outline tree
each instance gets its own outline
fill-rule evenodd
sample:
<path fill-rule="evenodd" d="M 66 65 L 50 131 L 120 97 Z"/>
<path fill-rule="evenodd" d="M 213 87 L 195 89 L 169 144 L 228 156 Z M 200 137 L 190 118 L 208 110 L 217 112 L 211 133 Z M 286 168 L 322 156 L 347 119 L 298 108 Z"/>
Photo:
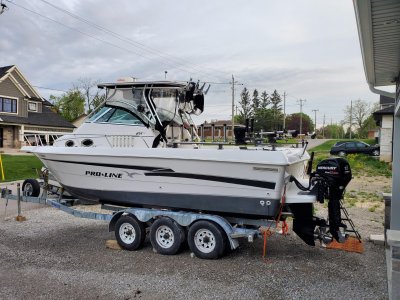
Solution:
<path fill-rule="evenodd" d="M 350 105 L 347 106 L 344 111 L 345 113 L 345 117 L 344 122 L 350 125 L 356 125 L 356 131 L 359 138 L 367 137 L 368 131 L 369 130 L 377 127 L 373 125 L 372 118 L 373 120 L 372 113 L 380 108 L 378 103 L 372 104 L 369 103 L 360 99 L 352 102 L 352 106 Z M 350 124 L 350 119 L 351 121 L 352 124 Z M 368 121 L 366 120 L 371 119 Z"/>
<path fill-rule="evenodd" d="M 280 104 L 282 101 L 281 97 L 277 91 L 278 90 L 274 90 L 274 91 L 270 97 L 271 107 L 272 105 L 271 109 L 273 114 L 273 118 L 272 129 L 274 130 L 278 130 L 283 129 L 283 125 L 281 124 L 283 119 L 282 109 L 282 105 Z"/>
<path fill-rule="evenodd" d="M 260 108 L 260 101 L 259 94 L 256 88 L 253 92 L 252 101 L 252 109 L 254 113 Z"/>
<path fill-rule="evenodd" d="M 60 114 L 68 121 L 72 121 L 81 115 L 85 112 L 85 98 L 83 94 L 78 90 L 73 89 L 59 97 L 51 96 L 50 97 L 54 102 L 55 107 Z"/>
<path fill-rule="evenodd" d="M 261 104 L 260 105 L 262 109 L 266 109 L 270 103 L 270 100 L 268 94 L 267 95 L 266 91 L 263 91 L 261 95 L 261 102 L 260 100 Z"/>
<path fill-rule="evenodd" d="M 345 135 L 344 131 L 343 126 L 334 124 L 330 125 L 328 125 L 324 127 L 324 128 L 319 131 L 319 136 L 323 135 L 321 134 L 322 130 L 324 131 L 324 138 L 333 139 L 342 139 Z"/>
<path fill-rule="evenodd" d="M 280 94 L 276 91 L 278 90 L 274 90 L 273 94 L 269 97 L 271 98 L 269 99 L 273 109 L 277 111 L 278 111 L 282 110 L 282 106 L 281 104 L 282 100 Z"/>
<path fill-rule="evenodd" d="M 369 103 L 360 99 L 357 100 L 352 102 L 352 105 L 347 105 L 344 111 L 345 113 L 345 122 L 351 126 L 356 125 L 358 131 L 362 128 L 362 125 L 366 118 L 370 115 L 371 111 L 371 107 Z"/>
<path fill-rule="evenodd" d="M 361 129 L 358 132 L 358 137 L 361 138 L 366 138 L 368 137 L 368 133 L 370 130 L 374 130 L 377 126 L 374 118 L 372 114 L 363 122 Z"/>
<path fill-rule="evenodd" d="M 95 98 L 94 96 L 91 103 L 92 109 L 93 109 L 97 108 L 106 98 L 105 94 L 99 94 L 95 95 Z"/>
<path fill-rule="evenodd" d="M 257 111 L 254 116 L 255 121 L 254 130 L 257 131 L 272 131 L 274 130 L 273 125 L 273 113 L 271 109 L 262 109 L 262 108 L 258 110 Z"/>
<path fill-rule="evenodd" d="M 302 114 L 302 132 L 305 133 L 312 133 L 314 130 L 314 125 L 312 119 L 307 114 L 301 113 L 295 113 L 288 115 L 286 118 L 286 127 L 291 130 L 300 130 L 300 117 Z"/>
<path fill-rule="evenodd" d="M 96 107 L 93 103 L 92 103 L 94 99 L 99 97 L 99 89 L 97 89 L 97 84 L 101 81 L 97 80 L 94 80 L 90 78 L 81 78 L 75 83 L 73 83 L 73 89 L 81 91 L 81 92 L 84 96 L 86 100 L 87 111 L 89 112 Z"/>
<path fill-rule="evenodd" d="M 245 86 L 241 94 L 241 99 L 239 103 L 240 108 L 239 109 L 239 114 L 241 122 L 242 123 L 244 123 L 246 119 L 250 118 L 252 115 L 252 108 L 250 100 L 250 96 L 249 92 Z"/>

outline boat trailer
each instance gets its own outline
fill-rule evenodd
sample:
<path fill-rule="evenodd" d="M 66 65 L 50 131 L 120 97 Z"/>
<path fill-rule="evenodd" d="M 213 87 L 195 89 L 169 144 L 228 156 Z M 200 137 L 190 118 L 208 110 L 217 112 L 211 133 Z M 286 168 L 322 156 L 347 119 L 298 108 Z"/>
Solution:
<path fill-rule="evenodd" d="M 79 199 L 64 198 L 60 195 L 55 195 L 44 189 L 40 195 L 35 197 L 24 195 L 21 191 L 21 185 L 17 182 L 17 195 L 12 194 L 8 187 L 1 189 L 1 198 L 5 199 L 7 207 L 9 201 L 18 201 L 18 212 L 17 221 L 23 221 L 27 219 L 21 215 L 21 203 L 26 202 L 48 205 L 76 217 L 109 222 L 109 231 L 115 231 L 116 238 L 120 247 L 127 250 L 138 250 L 142 245 L 148 228 L 150 232 L 150 240 L 156 252 L 167 255 L 176 254 L 181 248 L 187 238 L 190 249 L 199 258 L 213 259 L 221 257 L 228 251 L 238 248 L 240 238 L 245 238 L 249 242 L 253 242 L 255 239 L 265 237 L 265 231 L 269 231 L 275 228 L 277 224 L 275 220 L 261 219 L 230 218 L 217 215 L 190 212 L 186 211 L 175 211 L 160 209 L 121 207 L 102 204 L 101 209 L 110 211 L 109 213 L 89 211 L 73 207 L 81 204 Z"/>

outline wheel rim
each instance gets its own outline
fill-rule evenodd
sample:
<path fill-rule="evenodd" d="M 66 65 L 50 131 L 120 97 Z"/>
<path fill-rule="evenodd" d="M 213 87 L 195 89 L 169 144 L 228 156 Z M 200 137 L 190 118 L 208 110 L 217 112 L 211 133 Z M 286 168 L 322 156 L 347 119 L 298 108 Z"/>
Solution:
<path fill-rule="evenodd" d="M 339 151 L 339 156 L 345 156 L 346 153 L 342 151 L 340 153 Z"/>
<path fill-rule="evenodd" d="M 216 244 L 216 240 L 214 235 L 210 230 L 206 229 L 200 229 L 195 233 L 194 238 L 195 244 L 198 250 L 204 253 L 208 253 L 212 252 L 215 248 Z"/>
<path fill-rule="evenodd" d="M 163 225 L 159 227 L 158 227 L 156 231 L 156 242 L 159 243 L 157 244 L 163 248 L 170 248 L 174 244 L 174 240 L 175 241 L 173 232 L 170 227 Z"/>
<path fill-rule="evenodd" d="M 379 155 L 379 151 L 375 150 L 374 149 L 373 154 L 374 156 L 378 156 Z"/>
<path fill-rule="evenodd" d="M 23 192 L 25 196 L 31 196 L 33 192 L 33 187 L 31 183 L 26 183 L 24 187 L 24 191 Z"/>
<path fill-rule="evenodd" d="M 119 236 L 122 242 L 123 242 L 126 244 L 132 244 L 134 241 L 136 237 L 136 233 L 134 227 L 129 223 L 124 223 L 120 226 L 119 231 Z"/>

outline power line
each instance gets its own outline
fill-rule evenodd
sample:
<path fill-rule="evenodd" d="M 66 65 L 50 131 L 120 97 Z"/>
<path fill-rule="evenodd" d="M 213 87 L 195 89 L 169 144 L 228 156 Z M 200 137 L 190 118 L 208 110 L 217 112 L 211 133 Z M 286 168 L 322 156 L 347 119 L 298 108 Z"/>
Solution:
<path fill-rule="evenodd" d="M 128 43 L 142 50 L 153 53 L 153 54 L 165 59 L 168 59 L 174 61 L 180 65 L 185 67 L 185 64 L 191 64 L 192 68 L 197 69 L 196 64 L 187 60 L 180 58 L 174 56 L 167 53 L 164 53 L 154 48 L 148 46 L 144 44 L 121 35 L 109 29 L 104 27 L 84 18 L 73 13 L 67 10 L 53 4 L 45 0 L 39 0 L 42 2 L 70 16 L 103 32 L 111 35 L 120 40 Z M 220 73 L 226 76 L 229 74 L 216 69 L 210 68 L 206 68 L 216 72 Z"/>
<path fill-rule="evenodd" d="M 70 26 L 37 12 L 25 7 L 18 4 L 9 0 L 10 3 L 22 9 L 39 16 L 53 22 L 84 35 L 93 39 L 109 45 L 115 48 L 132 53 L 141 57 L 151 60 L 152 58 L 145 55 L 141 53 L 120 46 L 87 33 L 76 28 Z M 180 70 L 187 73 L 194 73 L 208 75 L 210 74 L 206 72 L 192 72 L 191 70 L 174 65 L 170 63 L 164 62 L 166 61 L 160 61 L 167 66 Z M 214 77 L 216 76 L 211 75 Z"/>

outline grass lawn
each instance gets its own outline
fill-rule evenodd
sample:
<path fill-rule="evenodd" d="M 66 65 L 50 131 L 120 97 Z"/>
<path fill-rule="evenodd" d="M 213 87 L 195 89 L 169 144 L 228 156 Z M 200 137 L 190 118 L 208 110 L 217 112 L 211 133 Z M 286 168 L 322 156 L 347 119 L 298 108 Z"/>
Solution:
<path fill-rule="evenodd" d="M 379 160 L 379 157 L 375 157 L 363 154 L 349 154 L 344 157 L 349 163 L 352 170 L 353 175 L 376 176 L 383 176 L 390 177 L 392 176 L 392 172 L 388 163 Z M 316 147 L 312 148 L 309 152 L 315 152 L 314 163 L 314 168 L 322 160 L 330 157 L 329 152 L 331 148 L 338 140 L 330 140 Z M 374 144 L 374 140 L 358 140 L 363 141 L 369 144 Z"/>
<path fill-rule="evenodd" d="M 361 141 L 366 143 L 370 145 L 374 145 L 375 144 L 375 140 L 373 139 L 359 139 L 355 140 L 345 139 L 333 139 L 335 140 L 330 140 L 320 145 L 313 148 L 312 147 L 312 151 L 318 152 L 323 151 L 327 151 L 329 152 L 332 147 L 336 142 L 341 141 Z"/>
<path fill-rule="evenodd" d="M 38 177 L 36 169 L 40 170 L 42 166 L 41 162 L 36 156 L 30 155 L 5 155 L 1 155 L 3 164 L 5 179 L 4 181 L 0 180 L 0 182 L 6 182 L 18 180 L 23 180 L 29 178 L 36 178 Z"/>

